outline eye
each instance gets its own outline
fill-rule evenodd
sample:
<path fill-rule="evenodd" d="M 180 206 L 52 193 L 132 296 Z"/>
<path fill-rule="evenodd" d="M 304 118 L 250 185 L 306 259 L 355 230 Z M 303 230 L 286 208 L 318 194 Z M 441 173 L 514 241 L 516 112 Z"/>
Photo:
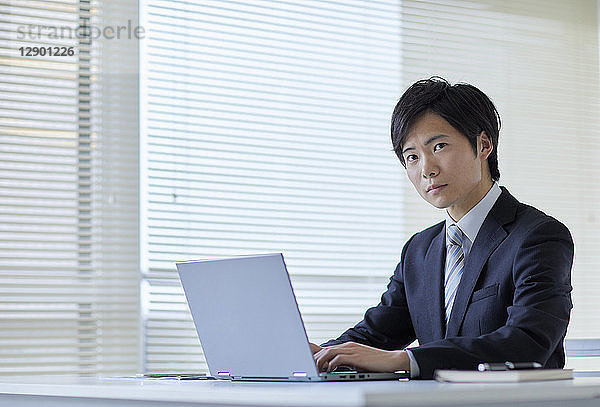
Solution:
<path fill-rule="evenodd" d="M 411 154 L 406 156 L 405 161 L 408 163 L 414 162 L 418 158 L 416 154 Z"/>
<path fill-rule="evenodd" d="M 434 147 L 434 151 L 438 151 L 445 147 L 447 144 L 448 143 L 443 143 L 443 142 L 441 143 L 437 143 Z"/>

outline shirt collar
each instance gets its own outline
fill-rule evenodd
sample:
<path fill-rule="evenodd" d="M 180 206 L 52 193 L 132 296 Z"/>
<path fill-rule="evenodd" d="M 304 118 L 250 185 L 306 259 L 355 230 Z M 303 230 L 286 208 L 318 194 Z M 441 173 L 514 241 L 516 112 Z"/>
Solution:
<path fill-rule="evenodd" d="M 446 210 L 446 227 L 452 224 L 456 224 L 467 238 L 473 243 L 483 223 L 489 212 L 502 192 L 497 182 L 494 182 L 491 188 L 485 196 L 466 214 L 457 222 L 454 221 Z"/>

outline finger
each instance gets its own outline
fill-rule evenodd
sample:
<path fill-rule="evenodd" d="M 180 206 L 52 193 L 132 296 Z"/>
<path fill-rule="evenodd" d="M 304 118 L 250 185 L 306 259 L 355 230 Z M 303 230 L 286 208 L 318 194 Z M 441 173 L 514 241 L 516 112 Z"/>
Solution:
<path fill-rule="evenodd" d="M 329 361 L 325 360 L 322 360 L 317 364 L 317 368 L 319 372 L 324 372 L 328 370 L 329 366 Z"/>
<path fill-rule="evenodd" d="M 327 361 L 325 357 L 325 354 L 324 349 L 320 351 L 313 355 L 318 371 L 324 371 L 323 368 L 324 365 Z"/>
<path fill-rule="evenodd" d="M 315 355 L 315 360 L 319 371 L 327 371 L 330 362 L 339 352 L 339 350 L 330 348 L 324 348 Z"/>
<path fill-rule="evenodd" d="M 329 362 L 327 368 L 327 372 L 331 372 L 337 368 L 338 366 L 343 365 L 353 366 L 352 362 L 351 364 L 351 359 L 352 359 L 351 355 L 343 354 L 339 354 L 332 358 Z"/>
<path fill-rule="evenodd" d="M 313 354 L 317 353 L 318 352 L 322 349 L 322 347 L 313 343 L 310 343 L 310 347 Z"/>

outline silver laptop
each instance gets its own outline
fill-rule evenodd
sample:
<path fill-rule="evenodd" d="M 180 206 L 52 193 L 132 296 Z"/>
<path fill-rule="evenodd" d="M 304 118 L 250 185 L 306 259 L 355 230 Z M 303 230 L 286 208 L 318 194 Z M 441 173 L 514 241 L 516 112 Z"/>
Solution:
<path fill-rule="evenodd" d="M 247 256 L 218 260 L 194 261 L 177 263 L 177 268 L 211 375 L 216 378 L 235 380 L 270 381 L 333 381 L 356 380 L 389 380 L 409 377 L 406 372 L 386 373 L 376 373 L 349 371 L 329 373 L 319 373 L 317 369 L 285 265 L 282 254 Z"/>

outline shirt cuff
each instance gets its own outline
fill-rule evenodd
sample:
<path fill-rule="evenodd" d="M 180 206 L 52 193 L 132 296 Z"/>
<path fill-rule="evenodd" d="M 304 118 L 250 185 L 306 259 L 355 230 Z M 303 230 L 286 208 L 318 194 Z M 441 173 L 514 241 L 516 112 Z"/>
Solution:
<path fill-rule="evenodd" d="M 411 350 L 407 349 L 405 349 L 406 352 L 409 358 L 410 364 L 410 378 L 418 378 L 420 375 L 420 369 L 416 360 L 413 355 Z"/>

